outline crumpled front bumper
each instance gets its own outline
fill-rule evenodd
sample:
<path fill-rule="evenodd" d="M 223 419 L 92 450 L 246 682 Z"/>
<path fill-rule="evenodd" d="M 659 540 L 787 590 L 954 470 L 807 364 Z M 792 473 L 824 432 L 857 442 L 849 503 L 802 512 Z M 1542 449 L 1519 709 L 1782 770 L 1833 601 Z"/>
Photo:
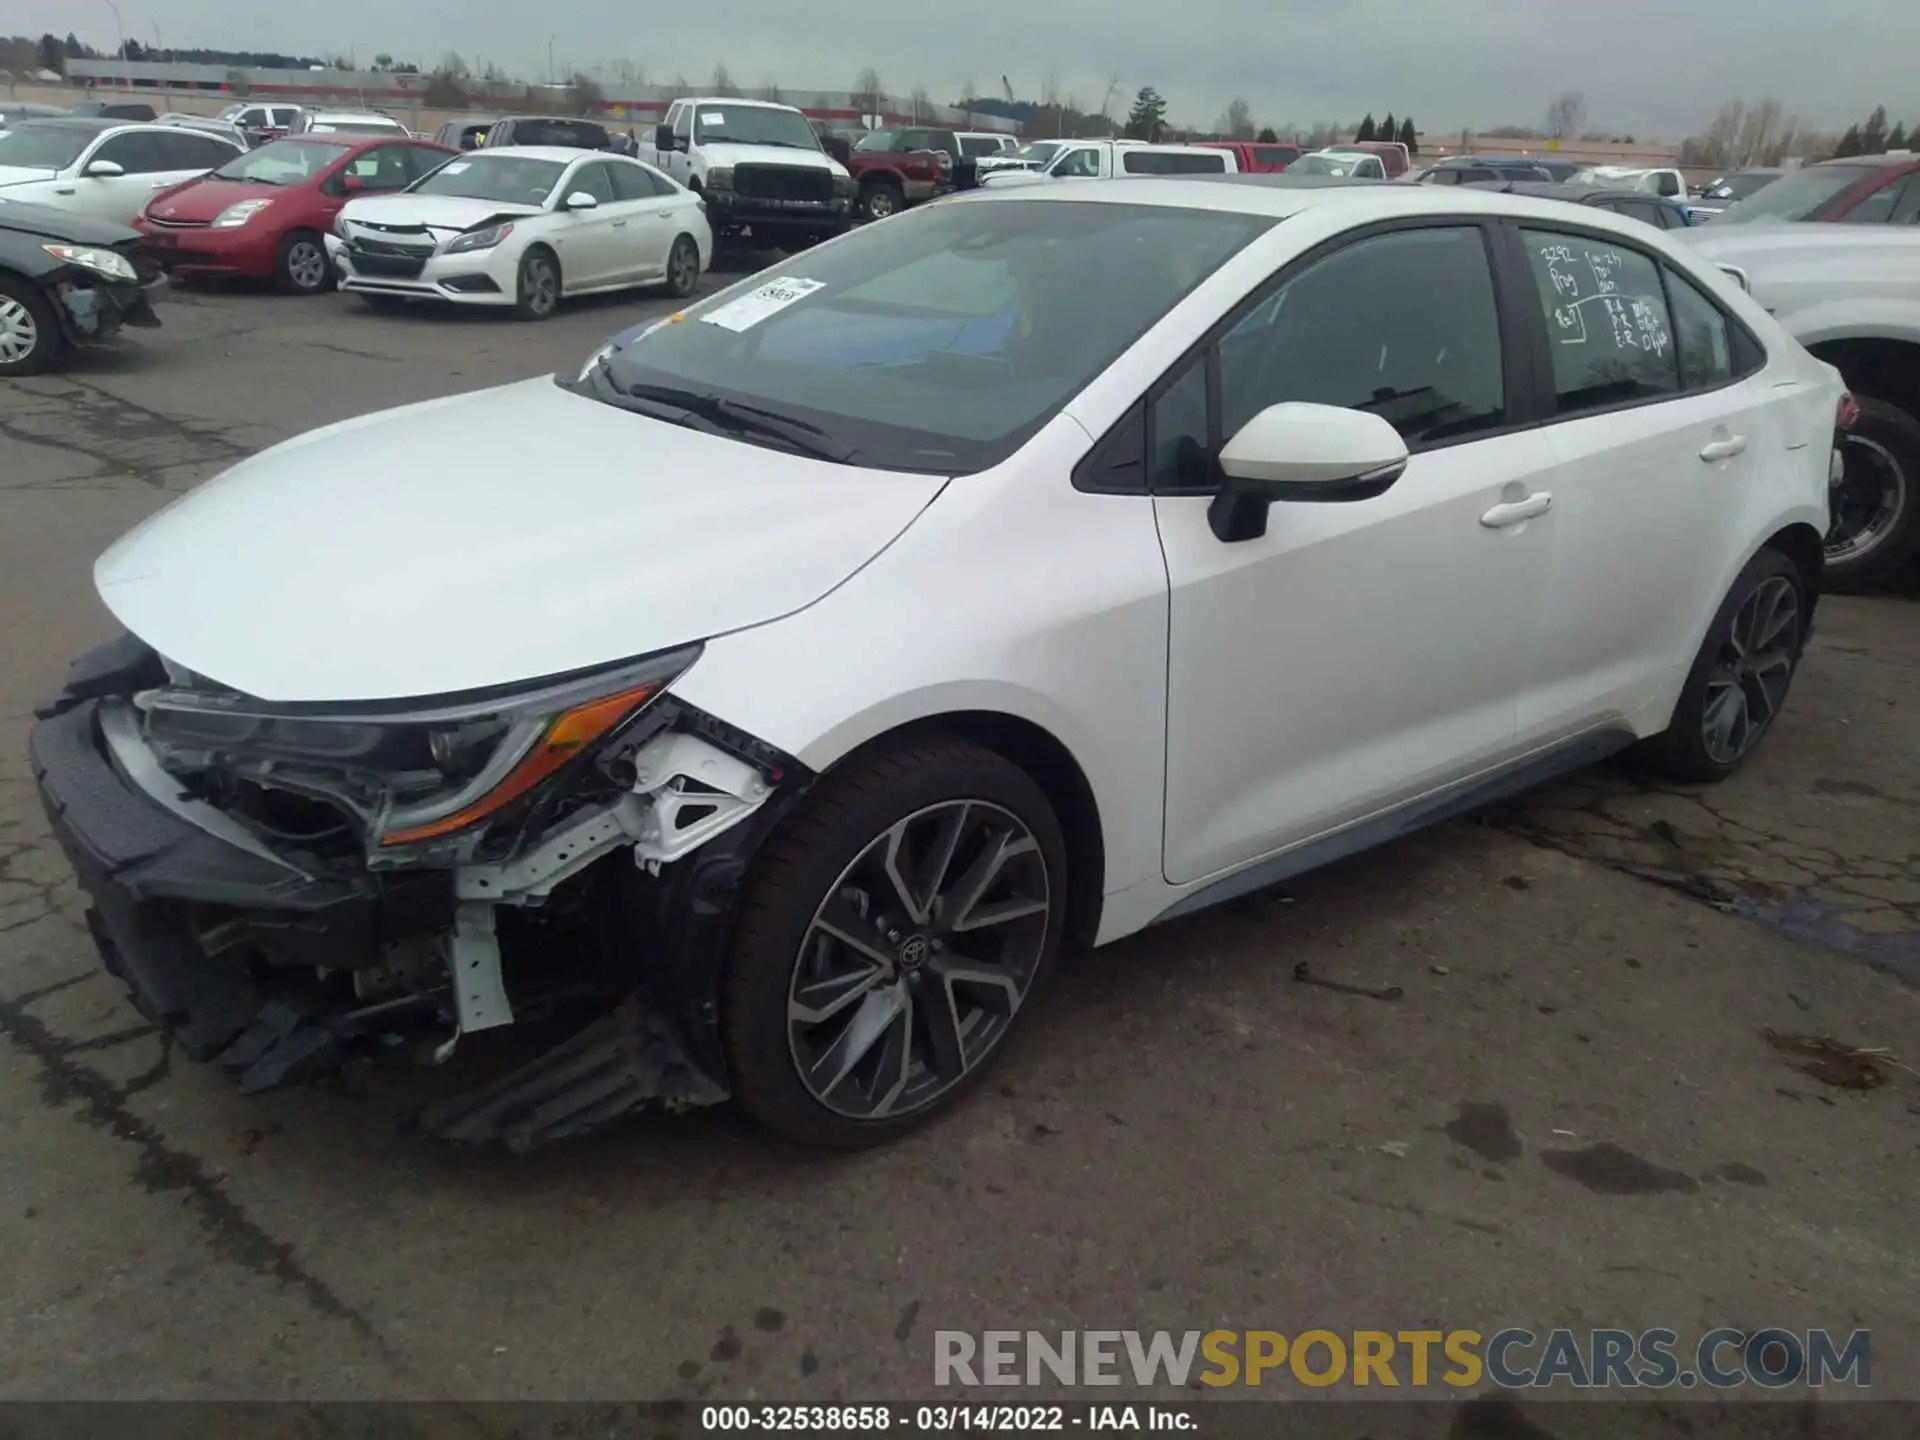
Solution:
<path fill-rule="evenodd" d="M 163 774 L 145 773 L 111 724 L 132 693 L 161 681 L 156 655 L 125 636 L 76 661 L 62 695 L 40 707 L 30 741 L 31 766 L 48 821 L 89 902 L 87 922 L 105 968 L 127 985 L 138 1008 L 194 1060 L 218 1063 L 251 1094 L 333 1073 L 351 1053 L 449 1055 L 460 1010 L 446 981 L 360 1000 L 359 980 L 392 964 L 396 948 L 426 950 L 437 967 L 453 954 L 451 938 L 465 909 L 450 870 L 343 871 L 239 836 L 244 846 L 194 821 L 196 801 Z M 671 1021 L 630 990 L 605 994 L 599 1020 L 509 1075 L 429 1108 L 418 1117 L 425 1133 L 462 1142 L 502 1141 L 519 1150 L 584 1133 L 645 1104 L 705 1105 L 727 1098 L 708 1047 L 693 1032 L 711 1012 L 711 966 L 704 964 Z M 703 921 L 676 897 L 670 929 L 684 956 L 712 954 L 712 942 L 692 943 Z M 700 864 L 675 879 L 710 890 L 710 867 Z M 675 977 L 691 978 L 684 963 L 661 967 L 668 995 Z M 312 980 L 322 970 L 338 982 L 325 994 Z M 405 1046 L 425 1032 L 439 1047 Z"/>
<path fill-rule="evenodd" d="M 166 277 L 151 265 L 136 261 L 141 277 L 135 282 L 113 281 L 75 266 L 45 283 L 58 304 L 60 324 L 68 341 L 76 346 L 104 343 L 126 328 L 157 328 L 162 324 L 153 303 L 169 289 Z"/>

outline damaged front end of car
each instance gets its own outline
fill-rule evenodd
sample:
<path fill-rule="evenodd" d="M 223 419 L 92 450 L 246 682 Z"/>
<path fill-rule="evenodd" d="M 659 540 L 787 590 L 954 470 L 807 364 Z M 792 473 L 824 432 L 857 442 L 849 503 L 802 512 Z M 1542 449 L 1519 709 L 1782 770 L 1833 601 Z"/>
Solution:
<path fill-rule="evenodd" d="M 79 347 L 110 342 L 124 328 L 157 328 L 162 324 L 153 307 L 153 298 L 164 290 L 167 283 L 160 271 L 137 252 L 135 245 L 97 246 L 50 242 L 41 247 L 55 265 L 39 282 L 56 303 L 61 330 L 68 343 Z"/>
<path fill-rule="evenodd" d="M 525 1148 L 583 1133 L 650 1102 L 696 1106 L 726 1099 L 716 980 L 736 891 L 753 850 L 812 778 L 794 760 L 673 698 L 667 688 L 699 655 L 698 645 L 525 687 L 402 704 L 266 705 L 181 669 L 129 635 L 76 661 L 62 695 L 41 708 L 31 743 L 34 770 L 49 819 L 91 902 L 87 919 L 105 964 L 189 1057 L 216 1062 L 254 1092 L 334 1073 L 355 1055 L 408 1056 L 428 1065 L 448 1060 L 462 1037 L 518 1025 L 567 1036 L 544 1054 L 482 1088 L 427 1107 L 419 1121 L 430 1135 Z"/>

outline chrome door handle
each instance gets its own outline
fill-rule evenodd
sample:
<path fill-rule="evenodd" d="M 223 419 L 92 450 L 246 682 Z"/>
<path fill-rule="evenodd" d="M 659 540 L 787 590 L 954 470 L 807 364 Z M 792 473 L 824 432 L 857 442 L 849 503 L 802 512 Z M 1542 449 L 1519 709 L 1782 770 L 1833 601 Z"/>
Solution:
<path fill-rule="evenodd" d="M 1551 493 L 1542 491 L 1534 493 L 1518 501 L 1497 504 L 1482 515 L 1480 523 L 1487 528 L 1507 528 L 1544 514 L 1550 509 L 1552 502 Z"/>
<path fill-rule="evenodd" d="M 674 213 L 673 209 L 670 207 L 656 211 L 656 214 L 661 217 L 671 217 Z"/>
<path fill-rule="evenodd" d="M 1733 435 L 1726 438 L 1711 441 L 1698 452 L 1701 461 L 1712 462 L 1733 458 L 1743 453 L 1747 447 L 1747 438 L 1742 435 Z"/>
<path fill-rule="evenodd" d="M 164 189 L 176 182 L 170 181 L 162 181 L 158 182 L 153 182 L 149 188 L 156 191 Z"/>

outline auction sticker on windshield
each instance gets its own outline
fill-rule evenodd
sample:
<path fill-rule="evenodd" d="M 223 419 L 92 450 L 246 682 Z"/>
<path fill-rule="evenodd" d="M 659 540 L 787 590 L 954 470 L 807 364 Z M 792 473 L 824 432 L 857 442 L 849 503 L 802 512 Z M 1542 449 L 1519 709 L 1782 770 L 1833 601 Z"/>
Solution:
<path fill-rule="evenodd" d="M 705 322 L 741 333 L 823 287 L 825 282 L 805 278 L 780 277 L 700 317 Z"/>
<path fill-rule="evenodd" d="M 470 167 L 471 161 L 455 161 L 444 166 L 441 173 L 447 175 L 456 175 Z"/>

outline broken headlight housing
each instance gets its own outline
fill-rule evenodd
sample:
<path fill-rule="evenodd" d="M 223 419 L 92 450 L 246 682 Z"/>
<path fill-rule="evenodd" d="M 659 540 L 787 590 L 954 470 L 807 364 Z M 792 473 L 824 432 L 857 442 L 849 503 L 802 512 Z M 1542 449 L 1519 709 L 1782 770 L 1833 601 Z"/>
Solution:
<path fill-rule="evenodd" d="M 164 768 L 191 786 L 200 777 L 206 790 L 230 781 L 325 802 L 354 822 L 371 864 L 456 862 L 469 856 L 489 824 L 541 789 L 575 759 L 595 752 L 648 708 L 699 654 L 695 646 L 521 691 L 421 702 L 414 707 L 271 705 L 236 694 L 176 685 L 135 695 L 146 743 Z"/>

